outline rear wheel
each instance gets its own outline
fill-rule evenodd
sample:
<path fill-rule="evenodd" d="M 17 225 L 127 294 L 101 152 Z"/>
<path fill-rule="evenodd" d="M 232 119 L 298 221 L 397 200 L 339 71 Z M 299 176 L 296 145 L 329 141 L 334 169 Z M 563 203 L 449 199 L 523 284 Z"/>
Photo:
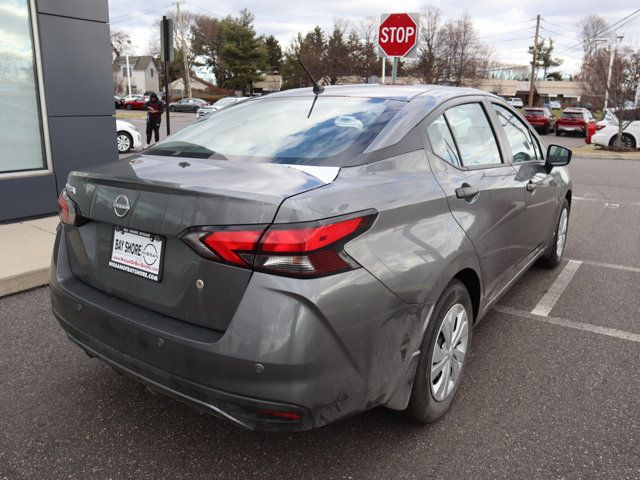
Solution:
<path fill-rule="evenodd" d="M 131 104 L 127 104 L 126 107 L 127 110 L 132 110 L 132 106 Z"/>
<path fill-rule="evenodd" d="M 551 245 L 549 245 L 547 253 L 541 258 L 539 263 L 543 266 L 549 268 L 554 268 L 560 264 L 563 256 L 567 238 L 569 217 L 570 210 L 568 201 L 565 199 L 561 209 L 560 215 L 555 232 L 554 239 Z"/>
<path fill-rule="evenodd" d="M 621 142 L 622 146 L 629 148 L 636 148 L 636 143 L 635 139 L 632 135 L 625 133 L 623 133 L 621 138 Z M 614 135 L 610 141 L 609 144 L 610 146 L 614 146 L 618 135 Z"/>
<path fill-rule="evenodd" d="M 560 136 L 561 134 L 561 132 L 556 128 L 555 134 L 556 136 Z"/>
<path fill-rule="evenodd" d="M 176 107 L 174 106 L 170 106 L 169 110 L 172 112 L 175 112 L 176 111 Z"/>
<path fill-rule="evenodd" d="M 128 132 L 121 131 L 117 133 L 117 149 L 120 154 L 128 153 L 131 149 L 133 145 L 133 141 L 131 136 Z"/>
<path fill-rule="evenodd" d="M 448 409 L 454 397 L 461 380 L 471 341 L 473 312 L 469 294 L 463 283 L 454 279 L 445 289 L 434 307 L 433 315 L 424 337 L 410 401 L 405 413 L 411 420 L 421 423 L 433 422 L 441 417 Z"/>

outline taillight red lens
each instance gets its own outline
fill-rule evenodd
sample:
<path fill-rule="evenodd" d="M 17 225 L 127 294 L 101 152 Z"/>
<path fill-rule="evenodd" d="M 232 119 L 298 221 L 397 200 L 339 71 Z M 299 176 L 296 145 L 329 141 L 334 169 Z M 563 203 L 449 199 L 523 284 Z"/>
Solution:
<path fill-rule="evenodd" d="M 350 240 L 364 232 L 372 225 L 375 214 L 336 221 L 332 219 L 316 222 L 280 225 L 273 225 L 264 232 L 264 227 L 242 228 L 235 227 L 218 229 L 214 227 L 188 232 L 182 235 L 184 241 L 202 256 L 209 259 L 247 268 L 252 267 L 259 271 L 309 278 L 334 274 L 360 267 L 344 250 L 344 245 Z"/>
<path fill-rule="evenodd" d="M 78 219 L 78 212 L 74 202 L 70 199 L 65 190 L 58 196 L 58 210 L 60 221 L 64 224 L 73 226 L 77 225 Z"/>
<path fill-rule="evenodd" d="M 200 240 L 222 259 L 230 263 L 242 266 L 251 266 L 253 259 L 253 255 L 263 230 L 224 230 L 212 232 Z"/>
<path fill-rule="evenodd" d="M 598 131 L 604 129 L 606 125 L 602 124 L 597 124 L 596 126 L 596 130 Z"/>

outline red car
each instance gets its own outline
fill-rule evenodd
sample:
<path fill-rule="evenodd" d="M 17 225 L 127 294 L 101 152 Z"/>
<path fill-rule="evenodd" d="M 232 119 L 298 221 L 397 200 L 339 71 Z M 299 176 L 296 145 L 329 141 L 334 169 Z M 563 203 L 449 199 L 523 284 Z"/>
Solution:
<path fill-rule="evenodd" d="M 524 117 L 539 133 L 546 134 L 554 131 L 556 124 L 556 119 L 549 109 L 545 107 L 525 107 L 524 112 Z"/>
<path fill-rule="evenodd" d="M 556 135 L 558 136 L 563 133 L 567 134 L 571 133 L 573 134 L 577 133 L 586 138 L 589 130 L 589 124 L 596 123 L 589 111 L 583 108 L 567 108 L 562 113 L 556 124 Z"/>
<path fill-rule="evenodd" d="M 148 96 L 141 96 L 136 98 L 125 100 L 125 108 L 128 110 L 144 110 L 146 102 L 150 100 Z"/>

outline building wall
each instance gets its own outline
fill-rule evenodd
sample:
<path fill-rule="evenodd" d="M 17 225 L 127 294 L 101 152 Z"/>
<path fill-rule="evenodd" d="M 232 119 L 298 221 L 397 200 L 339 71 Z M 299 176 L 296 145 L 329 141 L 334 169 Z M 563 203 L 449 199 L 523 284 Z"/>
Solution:
<path fill-rule="evenodd" d="M 28 172 L 0 176 L 0 221 L 39 215 L 55 212 L 58 193 L 63 189 L 69 172 L 89 165 L 116 160 L 114 105 L 112 94 L 112 73 L 109 37 L 107 0 L 31 0 L 31 15 L 35 17 L 40 60 L 36 67 L 41 72 L 43 97 L 39 98 L 47 113 L 42 120 L 48 128 L 48 140 L 44 135 L 49 165 L 48 171 Z"/>

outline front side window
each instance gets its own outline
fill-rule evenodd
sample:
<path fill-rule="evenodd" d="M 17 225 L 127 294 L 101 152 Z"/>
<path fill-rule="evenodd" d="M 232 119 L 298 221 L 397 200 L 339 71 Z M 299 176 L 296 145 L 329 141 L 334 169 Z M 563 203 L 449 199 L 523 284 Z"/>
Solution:
<path fill-rule="evenodd" d="M 182 130 L 146 152 L 151 155 L 178 156 L 272 163 L 343 166 L 360 154 L 405 103 L 399 101 L 375 98 L 319 96 L 304 96 L 270 97 L 240 103 L 232 108 L 223 110 L 204 121 Z"/>
<path fill-rule="evenodd" d="M 44 149 L 37 75 L 29 5 L 29 0 L 10 0 L 1 3 L 5 8 L 0 9 L 0 48 L 1 52 L 0 57 L 0 174 L 6 173 L 46 169 L 46 159 Z"/>
<path fill-rule="evenodd" d="M 445 112 L 445 116 L 451 129 L 459 150 L 462 164 L 468 167 L 487 165 L 493 165 L 502 163 L 497 143 L 489 122 L 482 106 L 478 103 L 472 103 L 453 107 Z"/>
<path fill-rule="evenodd" d="M 456 166 L 461 166 L 454 140 L 444 117 L 441 115 L 427 127 L 427 135 L 432 147 L 433 153 L 444 160 Z"/>
<path fill-rule="evenodd" d="M 521 162 L 535 160 L 539 159 L 537 151 L 535 147 L 534 140 L 529 130 L 520 119 L 505 108 L 496 104 L 492 104 L 496 112 L 498 119 L 504 130 L 511 148 L 514 162 Z"/>

